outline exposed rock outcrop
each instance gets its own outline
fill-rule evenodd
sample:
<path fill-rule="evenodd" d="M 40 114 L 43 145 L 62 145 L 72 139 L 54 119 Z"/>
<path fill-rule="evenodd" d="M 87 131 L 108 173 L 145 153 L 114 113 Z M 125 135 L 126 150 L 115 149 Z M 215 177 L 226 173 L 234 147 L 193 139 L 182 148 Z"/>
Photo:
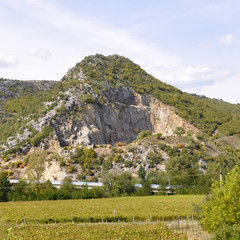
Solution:
<path fill-rule="evenodd" d="M 131 142 L 136 139 L 139 133 L 144 130 L 149 130 L 153 133 L 161 133 L 165 136 L 173 135 L 174 130 L 179 126 L 184 128 L 187 133 L 188 129 L 193 131 L 193 133 L 197 133 L 198 131 L 195 127 L 174 113 L 174 109 L 158 100 L 150 96 L 139 94 L 127 88 L 122 87 L 117 90 L 110 89 L 108 92 L 108 99 L 111 104 L 110 105 L 94 103 L 96 104 L 86 104 L 84 110 L 79 114 L 78 118 L 69 118 L 66 116 L 63 118 L 61 123 L 55 122 L 58 125 L 59 129 L 56 133 L 58 139 L 61 145 L 72 145 L 76 147 L 79 144 L 115 144 L 118 142 Z M 72 104 L 76 104 L 74 101 Z"/>

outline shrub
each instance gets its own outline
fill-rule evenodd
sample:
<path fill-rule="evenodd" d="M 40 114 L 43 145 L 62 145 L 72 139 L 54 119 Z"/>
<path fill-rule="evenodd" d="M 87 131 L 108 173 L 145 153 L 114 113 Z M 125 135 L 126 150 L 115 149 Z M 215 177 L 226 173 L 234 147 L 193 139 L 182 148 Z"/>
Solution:
<path fill-rule="evenodd" d="M 239 207 L 240 197 L 240 167 L 236 166 L 227 176 L 225 181 L 222 181 L 222 184 L 215 182 L 212 187 L 212 194 L 207 202 L 206 201 L 202 206 L 201 219 L 201 223 L 202 227 L 210 232 L 213 232 L 222 227 L 226 225 L 232 225 L 240 223 Z"/>
<path fill-rule="evenodd" d="M 220 240 L 218 239 L 225 240 L 239 240 L 240 238 L 240 225 L 238 224 L 236 224 L 232 226 L 226 225 L 225 225 L 220 228 L 218 228 L 214 234 L 214 240 Z"/>
<path fill-rule="evenodd" d="M 95 103 L 95 101 L 94 97 L 89 94 L 85 94 L 84 96 L 83 94 L 83 101 L 87 103 L 91 104 Z"/>
<path fill-rule="evenodd" d="M 120 148 L 116 151 L 120 154 L 124 153 L 122 152 L 124 151 Z"/>
<path fill-rule="evenodd" d="M 151 131 L 149 130 L 144 131 L 140 132 L 137 138 L 137 140 L 140 140 L 147 137 L 151 136 Z"/>
<path fill-rule="evenodd" d="M 65 161 L 62 157 L 60 160 L 60 166 L 63 167 L 66 165 Z"/>
<path fill-rule="evenodd" d="M 24 163 L 21 161 L 16 161 L 18 162 L 13 162 L 12 165 L 12 167 L 18 168 Z"/>
<path fill-rule="evenodd" d="M 163 137 L 161 133 L 157 133 L 156 135 L 157 139 L 163 139 Z"/>
<path fill-rule="evenodd" d="M 181 127 L 180 126 L 176 127 L 176 129 L 174 130 L 174 134 L 178 136 L 180 136 L 184 134 L 185 132 L 185 130 Z"/>
<path fill-rule="evenodd" d="M 119 146 L 126 146 L 127 144 L 128 143 L 118 142 L 117 145 L 117 146 L 121 147 Z"/>
<path fill-rule="evenodd" d="M 113 162 L 116 163 L 120 163 L 124 161 L 124 160 L 121 155 L 115 155 L 113 158 Z"/>
<path fill-rule="evenodd" d="M 184 144 L 180 143 L 176 144 L 176 147 L 179 148 L 184 148 L 186 146 Z"/>
<path fill-rule="evenodd" d="M 126 160 L 125 163 L 125 167 L 129 168 L 133 166 L 133 162 L 129 160 Z"/>

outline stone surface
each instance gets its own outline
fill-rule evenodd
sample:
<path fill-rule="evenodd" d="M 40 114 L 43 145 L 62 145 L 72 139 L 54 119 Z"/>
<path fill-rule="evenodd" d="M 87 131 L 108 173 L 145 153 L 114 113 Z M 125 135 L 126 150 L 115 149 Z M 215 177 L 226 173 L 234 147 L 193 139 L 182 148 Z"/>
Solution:
<path fill-rule="evenodd" d="M 131 142 L 136 139 L 139 133 L 144 130 L 149 130 L 153 133 L 162 133 L 164 137 L 173 135 L 174 130 L 179 126 L 184 128 L 187 133 L 188 129 L 193 131 L 193 133 L 197 133 L 198 131 L 195 127 L 174 113 L 174 109 L 167 105 L 152 97 L 138 94 L 131 90 L 126 88 L 121 88 L 117 90 L 112 89 L 108 91 L 108 101 L 115 104 L 109 105 L 91 104 L 87 104 L 78 118 L 71 119 L 71 118 L 62 119 L 62 122 L 57 122 L 59 129 L 56 134 L 59 141 L 60 145 L 65 144 L 76 146 L 79 144 L 115 144 L 118 142 Z M 76 104 L 73 100 L 72 104 Z"/>

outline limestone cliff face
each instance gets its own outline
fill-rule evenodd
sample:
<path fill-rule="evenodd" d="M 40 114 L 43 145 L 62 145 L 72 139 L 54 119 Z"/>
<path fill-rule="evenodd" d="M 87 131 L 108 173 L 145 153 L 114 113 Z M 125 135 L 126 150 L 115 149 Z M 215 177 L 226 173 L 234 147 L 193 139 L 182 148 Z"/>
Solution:
<path fill-rule="evenodd" d="M 55 122 L 58 126 L 58 131 L 56 131 L 56 136 L 61 146 L 66 145 L 71 145 L 76 146 L 79 144 L 114 144 L 118 142 L 131 142 L 136 139 L 140 131 L 149 130 L 153 133 L 161 133 L 165 136 L 171 136 L 178 125 L 186 130 L 184 131 L 192 130 L 194 134 L 199 131 L 195 127 L 174 113 L 174 109 L 171 107 L 148 95 L 141 95 L 127 88 L 122 87 L 117 90 L 109 89 L 106 95 L 110 104 L 101 104 L 97 103 L 93 104 L 86 104 L 83 111 L 81 112 L 77 118 L 69 118 L 66 116 L 59 122 Z M 72 101 L 72 105 L 76 106 L 76 102 Z"/>

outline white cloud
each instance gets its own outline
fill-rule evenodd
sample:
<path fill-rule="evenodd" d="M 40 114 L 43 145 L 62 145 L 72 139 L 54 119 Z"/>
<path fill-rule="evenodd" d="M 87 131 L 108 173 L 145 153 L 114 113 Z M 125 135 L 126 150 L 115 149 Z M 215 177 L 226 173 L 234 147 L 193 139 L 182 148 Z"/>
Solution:
<path fill-rule="evenodd" d="M 0 77 L 20 79 L 54 79 L 58 80 L 72 67 L 86 56 L 92 54 L 101 53 L 105 55 L 116 54 L 124 55 L 140 65 L 150 73 L 163 81 L 178 87 L 185 91 L 188 89 L 202 89 L 206 86 L 213 86 L 219 81 L 223 82 L 230 76 L 235 75 L 235 69 L 230 67 L 217 67 L 207 63 L 209 59 L 204 59 L 203 64 L 198 64 L 198 59 L 191 59 L 191 64 L 184 63 L 184 54 L 179 57 L 163 50 L 162 44 L 153 45 L 138 38 L 127 31 L 99 22 L 96 16 L 91 18 L 83 17 L 76 11 L 71 11 L 57 1 L 35 0 L 0 0 L 9 11 L 4 11 L 4 15 L 0 14 L 0 27 L 1 39 L 0 52 L 9 52 L 13 53 L 20 58 L 22 64 L 18 64 L 19 60 L 15 61 L 4 58 L 0 58 L 0 66 L 15 66 L 14 71 L 9 68 L 1 68 Z M 224 44 L 233 42 L 233 34 L 227 34 L 219 39 L 220 43 Z M 18 12 L 24 17 L 18 25 L 18 21 L 12 21 Z M 216 38 L 214 38 L 214 44 L 216 45 Z"/>
<path fill-rule="evenodd" d="M 45 61 L 50 59 L 52 57 L 52 53 L 46 48 L 39 48 L 39 49 L 32 53 L 32 55 L 30 52 L 30 55 L 34 56 L 41 59 Z"/>
<path fill-rule="evenodd" d="M 162 80 L 175 86 L 185 91 L 191 87 L 195 89 L 201 87 L 213 85 L 217 82 L 223 81 L 232 76 L 236 74 L 237 71 L 235 67 L 212 67 L 201 65 L 192 65 L 180 64 L 178 65 L 170 65 L 166 66 L 154 65 L 145 65 L 145 68 L 155 76 Z"/>
<path fill-rule="evenodd" d="M 227 44 L 231 43 L 233 41 L 233 37 L 232 34 L 228 34 L 223 36 L 219 39 L 219 41 L 220 43 Z"/>
<path fill-rule="evenodd" d="M 117 54 L 123 55 L 131 59 L 141 65 L 147 60 L 157 63 L 164 66 L 170 63 L 178 63 L 182 61 L 178 58 L 167 53 L 157 47 L 143 41 L 133 36 L 129 32 L 104 25 L 92 18 L 84 18 L 62 7 L 53 1 L 33 0 L 24 0 L 20 1 L 16 0 L 9 1 L 5 0 L 0 0 L 9 7 L 19 11 L 30 20 L 34 27 L 28 27 L 28 25 L 12 25 L 10 29 L 0 25 L 5 33 L 5 46 L 0 46 L 0 50 L 5 47 L 10 47 L 9 41 L 18 37 L 18 41 L 12 42 L 11 48 L 15 47 L 15 51 L 20 52 L 22 63 L 20 68 L 14 73 L 19 75 L 13 76 L 14 78 L 27 79 L 60 79 L 67 71 L 71 67 L 81 60 L 87 55 L 101 53 L 106 55 Z M 36 57 L 49 60 L 52 64 L 47 64 L 36 62 L 29 58 L 29 52 Z M 29 49 L 38 49 L 40 45 L 45 45 L 45 50 L 41 49 L 35 52 Z M 51 49 L 52 58 L 48 52 Z M 37 68 L 32 65 L 37 64 Z M 5 75 L 9 73 L 5 72 Z"/>
<path fill-rule="evenodd" d="M 240 83 L 238 80 L 240 77 L 240 72 L 236 72 L 233 76 L 230 76 L 221 81 L 216 81 L 213 85 L 209 85 L 198 87 L 190 87 L 185 91 L 192 93 L 196 93 L 204 95 L 213 98 L 222 99 L 229 102 L 234 103 L 240 103 L 239 97 L 239 93 Z"/>
<path fill-rule="evenodd" d="M 19 60 L 16 56 L 12 55 L 0 55 L 0 68 L 12 68 L 18 65 L 19 64 Z"/>

